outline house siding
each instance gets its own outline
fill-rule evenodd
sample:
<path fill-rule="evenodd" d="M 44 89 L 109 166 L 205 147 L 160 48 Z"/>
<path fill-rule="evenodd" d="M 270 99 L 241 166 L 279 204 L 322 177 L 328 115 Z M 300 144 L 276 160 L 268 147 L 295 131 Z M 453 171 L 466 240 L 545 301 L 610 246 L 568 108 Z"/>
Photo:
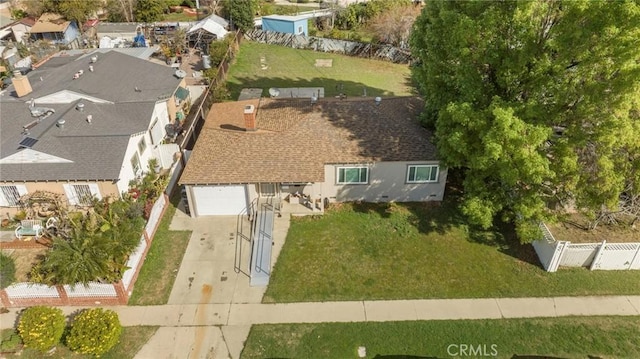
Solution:
<path fill-rule="evenodd" d="M 447 172 L 446 168 L 440 167 L 437 182 L 431 183 L 406 183 L 408 165 L 426 164 L 437 165 L 438 161 L 412 161 L 408 162 L 380 162 L 361 165 L 369 168 L 369 179 L 368 184 L 336 184 L 337 168 L 359 166 L 351 164 L 337 164 L 325 165 L 325 181 L 321 186 L 321 197 L 326 198 L 333 202 L 355 201 L 380 202 L 387 202 L 396 201 L 401 202 L 424 201 L 443 201 Z"/>
<path fill-rule="evenodd" d="M 26 187 L 28 193 L 32 193 L 39 191 L 49 192 L 63 195 L 63 199 L 67 200 L 64 189 L 64 185 L 73 184 L 97 184 L 101 195 L 103 198 L 110 195 L 115 196 L 119 196 L 120 191 L 119 191 L 117 186 L 110 181 L 76 181 L 74 182 L 0 182 L 0 186 L 22 185 Z M 20 209 L 16 207 L 1 207 L 3 213 L 8 213 L 11 217 Z"/>
<path fill-rule="evenodd" d="M 306 37 L 308 34 L 308 20 L 300 20 L 294 21 L 277 19 L 273 19 L 263 18 L 262 27 L 264 31 L 269 31 L 285 33 L 289 33 L 299 35 L 300 33 L 297 29 L 302 26 L 302 31 Z"/>

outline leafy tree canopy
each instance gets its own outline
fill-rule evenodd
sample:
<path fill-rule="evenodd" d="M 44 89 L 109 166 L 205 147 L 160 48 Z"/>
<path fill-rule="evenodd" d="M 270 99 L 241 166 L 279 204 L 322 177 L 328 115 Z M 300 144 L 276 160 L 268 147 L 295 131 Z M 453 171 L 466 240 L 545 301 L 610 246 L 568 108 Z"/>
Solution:
<path fill-rule="evenodd" d="M 424 122 L 433 128 L 441 160 L 447 166 L 462 168 L 465 174 L 463 212 L 474 222 L 488 228 L 496 216 L 515 222 L 521 240 L 528 241 L 536 238 L 535 223 L 555 214 L 551 209 L 572 206 L 594 216 L 618 208 L 621 197 L 640 192 L 640 9 L 638 1 L 549 1 L 428 1 L 416 23 L 411 42 L 413 54 L 421 60 L 414 68 L 414 77 L 426 99 Z"/>
<path fill-rule="evenodd" d="M 254 28 L 254 17 L 256 16 L 256 12 L 258 8 L 258 0 L 224 0 L 222 4 L 223 10 L 223 16 L 231 21 L 235 27 L 243 31 L 247 31 Z"/>
<path fill-rule="evenodd" d="M 153 22 L 161 20 L 165 9 L 167 8 L 165 0 L 137 0 L 135 7 L 135 17 L 137 21 L 142 22 Z"/>

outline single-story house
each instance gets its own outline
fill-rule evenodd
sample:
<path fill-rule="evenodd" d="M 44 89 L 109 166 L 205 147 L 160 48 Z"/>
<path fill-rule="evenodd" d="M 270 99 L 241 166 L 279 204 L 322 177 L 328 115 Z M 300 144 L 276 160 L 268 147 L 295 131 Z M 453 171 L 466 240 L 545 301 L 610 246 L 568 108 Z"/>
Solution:
<path fill-rule="evenodd" d="M 447 169 L 440 166 L 430 132 L 419 124 L 418 115 L 423 107 L 423 101 L 417 97 L 333 99 L 335 98 L 264 98 L 214 104 L 210 111 L 179 182 L 185 189 L 190 214 L 195 217 L 211 215 L 239 215 L 255 200 L 265 197 L 282 199 L 283 206 L 287 205 L 286 199 L 301 196 L 322 210 L 325 203 L 348 201 L 386 202 L 425 201 L 443 201 Z"/>
<path fill-rule="evenodd" d="M 96 27 L 96 37 L 100 44 L 100 48 L 114 48 L 114 43 L 123 42 L 132 43 L 140 31 L 142 31 L 140 25 L 137 23 L 121 23 L 99 22 Z"/>
<path fill-rule="evenodd" d="M 270 15 L 262 17 L 262 31 L 268 31 L 286 33 L 308 36 L 308 19 L 311 18 L 307 15 L 298 15 L 294 16 L 282 15 Z"/>
<path fill-rule="evenodd" d="M 9 39 L 20 43 L 24 43 L 26 38 L 28 38 L 28 34 L 31 30 L 32 26 L 36 24 L 36 19 L 31 17 L 25 17 L 3 28 L 0 32 L 0 38 L 3 40 Z"/>
<path fill-rule="evenodd" d="M 30 38 L 35 41 L 42 40 L 53 42 L 55 44 L 68 46 L 74 48 L 80 47 L 78 39 L 80 32 L 78 26 L 75 21 L 66 20 L 62 15 L 51 13 L 45 13 L 40 16 L 36 22 L 31 28 L 30 33 Z"/>
<path fill-rule="evenodd" d="M 65 195 L 70 205 L 84 205 L 90 195 L 100 198 L 109 195 L 118 196 L 129 190 L 129 182 L 147 171 L 148 160 L 156 158 L 163 169 L 171 168 L 180 150 L 176 144 L 166 143 L 167 125 L 173 125 L 178 109 L 177 102 L 184 97 L 185 80 L 175 76 L 175 69 L 114 51 L 104 53 L 91 53 L 53 57 L 26 76 L 16 74 L 10 87 L 1 92 L 0 101 L 2 115 L 0 122 L 0 210 L 4 213 L 16 213 L 22 195 L 39 191 L 46 191 Z"/>

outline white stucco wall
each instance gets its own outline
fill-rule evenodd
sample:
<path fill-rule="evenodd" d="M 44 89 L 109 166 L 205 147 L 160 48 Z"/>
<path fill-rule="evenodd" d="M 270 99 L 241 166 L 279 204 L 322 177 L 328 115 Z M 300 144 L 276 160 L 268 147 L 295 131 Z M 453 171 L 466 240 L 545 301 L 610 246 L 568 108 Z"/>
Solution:
<path fill-rule="evenodd" d="M 351 167 L 355 165 L 325 165 L 325 180 L 321 187 L 320 197 L 339 202 L 360 200 L 371 202 L 385 202 L 396 201 L 400 202 L 421 201 L 443 201 L 447 172 L 446 168 L 439 167 L 438 182 L 432 183 L 406 183 L 408 165 L 427 165 L 438 164 L 438 161 L 423 161 L 421 162 L 381 162 L 362 165 L 369 168 L 369 184 L 336 184 L 337 167 Z"/>

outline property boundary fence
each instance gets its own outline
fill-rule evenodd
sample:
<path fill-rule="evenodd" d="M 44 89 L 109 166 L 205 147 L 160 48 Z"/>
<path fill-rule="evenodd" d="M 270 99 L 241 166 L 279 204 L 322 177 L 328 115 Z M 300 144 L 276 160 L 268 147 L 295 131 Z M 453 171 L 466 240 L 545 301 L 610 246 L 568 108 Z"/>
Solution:
<path fill-rule="evenodd" d="M 74 286 L 66 285 L 49 286 L 42 284 L 24 282 L 16 283 L 0 291 L 0 301 L 3 307 L 17 307 L 38 305 L 123 305 L 127 303 L 138 275 L 163 215 L 169 203 L 168 196 L 163 194 L 155 202 L 148 220 L 141 236 L 139 245 L 130 256 L 126 265 L 130 269 L 126 270 L 121 281 L 112 284 L 92 282 L 86 286 L 79 284 Z"/>
<path fill-rule="evenodd" d="M 542 265 L 547 272 L 556 272 L 560 266 L 571 267 L 587 267 L 591 270 L 640 270 L 640 243 L 607 243 L 605 239 L 600 243 L 572 243 L 568 241 L 557 241 L 553 236 L 548 228 L 544 223 L 540 223 L 540 227 L 543 233 L 543 239 L 537 240 L 532 243 Z"/>
<path fill-rule="evenodd" d="M 367 43 L 352 41 L 300 35 L 259 30 L 251 30 L 244 34 L 245 38 L 252 41 L 283 46 L 300 49 L 307 49 L 322 52 L 338 53 L 347 55 L 357 57 L 388 61 L 401 64 L 407 64 L 412 63 L 413 59 L 409 50 L 389 45 Z"/>

